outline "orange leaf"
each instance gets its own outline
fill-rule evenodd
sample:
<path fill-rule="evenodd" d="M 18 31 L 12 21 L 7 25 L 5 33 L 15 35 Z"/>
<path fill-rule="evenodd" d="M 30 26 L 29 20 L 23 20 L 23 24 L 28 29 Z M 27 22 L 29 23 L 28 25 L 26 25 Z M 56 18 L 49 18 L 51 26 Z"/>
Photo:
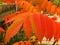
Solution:
<path fill-rule="evenodd" d="M 60 17 L 60 7 L 58 7 L 57 9 L 57 13 Z"/>
<path fill-rule="evenodd" d="M 45 9 L 45 6 L 48 4 L 45 4 L 49 1 L 47 0 L 40 0 L 39 7 L 39 9 L 40 11 Z"/>
<path fill-rule="evenodd" d="M 44 34 L 44 33 L 41 26 L 40 14 L 35 14 L 37 13 L 33 14 L 34 15 L 30 16 L 31 26 L 32 24 L 32 29 L 35 34 L 40 42 L 42 41 Z"/>
<path fill-rule="evenodd" d="M 19 42 L 15 42 L 17 43 L 11 44 L 14 45 L 19 45 Z"/>
<path fill-rule="evenodd" d="M 11 22 L 17 19 L 18 18 L 23 18 L 21 17 L 26 18 L 28 16 L 28 12 L 24 13 L 16 12 L 18 13 L 11 14 L 11 16 L 8 15 L 8 16 L 4 18 L 5 20 L 5 24 L 8 24 L 6 23 Z"/>
<path fill-rule="evenodd" d="M 12 4 L 16 1 L 14 0 L 4 0 L 2 1 L 8 4 Z"/>
<path fill-rule="evenodd" d="M 44 36 L 44 32 L 41 22 L 41 15 L 44 15 L 42 14 L 34 14 L 33 17 L 37 30 L 37 36 L 39 37 L 37 37 L 40 42 L 41 42 Z"/>
<path fill-rule="evenodd" d="M 54 14 L 56 13 L 57 9 L 58 8 L 54 5 L 52 5 L 51 8 L 51 13 Z"/>
<path fill-rule="evenodd" d="M 22 0 L 20 1 L 17 0 L 18 3 L 15 4 L 20 7 L 21 8 L 22 8 L 26 11 L 30 12 L 34 12 L 39 11 L 35 8 L 37 7 L 35 7 L 30 3 L 26 1 L 23 0 L 22 2 Z"/>
<path fill-rule="evenodd" d="M 5 24 L 8 23 L 9 20 L 9 22 L 9 23 L 13 21 L 13 19 L 12 21 L 11 19 L 17 16 L 17 13 L 12 13 L 14 14 L 10 14 L 4 17 Z M 9 19 L 10 21 L 11 20 L 10 22 Z"/>
<path fill-rule="evenodd" d="M 32 4 L 33 4 L 33 1 L 31 0 L 25 0 L 27 1 Z"/>
<path fill-rule="evenodd" d="M 30 37 L 32 33 L 32 29 L 31 24 L 29 18 L 26 18 L 23 25 L 24 32 L 25 32 L 27 37 L 30 38 Z"/>
<path fill-rule="evenodd" d="M 32 45 L 30 43 L 32 42 L 26 41 L 25 40 L 25 45 Z"/>
<path fill-rule="evenodd" d="M 11 23 L 11 25 L 8 29 L 6 33 L 5 40 L 4 39 L 5 43 L 9 42 L 12 37 L 16 35 L 19 31 L 20 28 L 21 30 L 22 23 L 23 25 L 22 19 L 18 19 L 14 21 L 12 25 Z"/>
<path fill-rule="evenodd" d="M 47 2 L 46 9 L 50 14 L 51 8 L 51 6 L 54 4 L 51 2 Z"/>

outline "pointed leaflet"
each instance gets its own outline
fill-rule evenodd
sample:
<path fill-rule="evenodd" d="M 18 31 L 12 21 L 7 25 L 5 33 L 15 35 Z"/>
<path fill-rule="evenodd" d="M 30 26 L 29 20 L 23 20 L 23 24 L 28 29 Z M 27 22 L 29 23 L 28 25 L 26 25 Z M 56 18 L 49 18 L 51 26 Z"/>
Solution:
<path fill-rule="evenodd" d="M 11 22 L 13 21 L 11 19 L 17 16 L 19 14 L 15 13 L 12 13 L 14 14 L 10 14 L 4 17 L 5 24 L 9 22 L 7 21 L 9 21 L 10 24 Z M 10 22 L 9 19 L 10 20 L 11 20 Z"/>
<path fill-rule="evenodd" d="M 38 34 L 37 33 L 38 37 L 38 40 L 41 42 L 44 36 L 44 30 L 41 28 L 43 28 L 41 22 L 41 17 L 40 19 L 41 14 L 34 14 L 33 17 L 37 30 Z"/>
<path fill-rule="evenodd" d="M 20 13 L 21 12 L 16 12 L 12 14 L 10 14 L 4 17 L 5 24 L 7 24 L 9 21 L 9 23 L 15 20 L 16 18 L 20 16 Z M 18 15 L 19 15 L 19 16 L 18 16 Z"/>
<path fill-rule="evenodd" d="M 60 37 L 60 22 L 57 22 L 57 27 L 56 25 L 57 29 L 57 39 L 56 40 L 58 41 Z"/>
<path fill-rule="evenodd" d="M 32 30 L 35 34 L 37 37 L 37 31 L 36 26 L 33 19 L 33 15 L 32 14 L 29 18 L 31 24 Z"/>
<path fill-rule="evenodd" d="M 58 23 L 54 22 L 53 23 L 53 28 L 54 40 L 58 39 L 57 38 L 57 29 L 56 24 Z"/>
<path fill-rule="evenodd" d="M 8 24 L 6 23 L 11 22 L 17 19 L 18 18 L 24 17 L 22 18 L 24 18 L 28 16 L 27 14 L 30 14 L 28 12 L 24 13 L 17 12 L 19 13 L 10 14 L 13 16 L 7 16 L 7 19 L 5 16 L 4 20 L 5 18 L 5 24 Z M 10 17 L 10 18 L 9 19 L 9 17 Z"/>
<path fill-rule="evenodd" d="M 46 34 L 47 32 L 46 38 L 50 40 L 51 40 L 51 39 L 53 36 L 53 22 L 47 15 L 46 20 L 47 31 Z"/>
<path fill-rule="evenodd" d="M 59 22 L 55 22 L 56 29 L 55 27 L 56 30 L 54 30 L 54 38 L 57 42 L 59 40 L 60 36 L 60 23 Z"/>
<path fill-rule="evenodd" d="M 18 19 L 20 18 L 16 19 L 13 23 L 12 25 L 11 23 L 11 25 L 8 29 L 6 33 L 5 40 L 4 39 L 5 43 L 9 42 L 12 37 L 16 35 L 21 27 L 23 22 L 22 23 L 23 19 L 22 18 Z"/>
<path fill-rule="evenodd" d="M 26 15 L 30 13 L 23 13 L 22 15 L 21 13 L 21 17 L 19 14 L 16 18 L 15 16 L 16 19 L 15 20 L 8 29 L 6 33 L 5 39 L 5 43 L 9 42 L 10 39 L 15 35 L 16 35 L 17 31 L 18 32 L 22 25 L 23 21 L 28 15 Z M 13 33 L 14 31 L 14 35 Z M 20 28 L 19 29 L 19 27 L 20 27 Z"/>
<path fill-rule="evenodd" d="M 44 34 L 45 36 L 46 27 L 45 16 L 45 14 L 40 14 L 41 26 Z"/>
<path fill-rule="evenodd" d="M 48 39 L 47 36 L 48 34 L 46 22 L 46 17 L 48 16 L 44 15 L 41 15 L 41 22 L 44 32 L 45 37 Z"/>
<path fill-rule="evenodd" d="M 60 37 L 60 21 L 59 24 L 59 30 L 58 28 L 59 35 L 59 39 Z"/>
<path fill-rule="evenodd" d="M 34 12 L 39 11 L 35 8 L 37 7 L 35 7 L 31 4 L 28 2 L 23 0 L 22 2 L 22 0 L 20 1 L 17 0 L 17 2 L 19 3 L 15 4 L 21 8 L 23 8 L 23 10 L 30 12 Z M 27 5 L 27 6 L 26 7 L 26 5 Z"/>
<path fill-rule="evenodd" d="M 16 1 L 14 0 L 4 0 L 2 1 L 8 4 L 12 4 Z"/>
<path fill-rule="evenodd" d="M 1 26 L 0 28 L 0 32 L 5 32 L 5 31 Z"/>
<path fill-rule="evenodd" d="M 32 33 L 32 29 L 31 24 L 29 18 L 29 17 L 24 20 L 23 29 L 27 37 L 30 38 L 30 37 Z"/>
<path fill-rule="evenodd" d="M 40 42 L 42 41 L 44 34 L 43 30 L 42 30 L 40 18 L 40 14 L 35 14 L 31 16 L 30 19 L 33 31 L 37 37 Z"/>

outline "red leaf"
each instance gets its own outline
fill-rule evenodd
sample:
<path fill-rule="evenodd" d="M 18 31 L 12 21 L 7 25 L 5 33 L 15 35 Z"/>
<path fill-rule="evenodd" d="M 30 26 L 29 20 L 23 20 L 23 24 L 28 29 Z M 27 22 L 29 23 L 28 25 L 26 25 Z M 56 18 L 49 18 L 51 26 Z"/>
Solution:
<path fill-rule="evenodd" d="M 54 33 L 53 31 L 54 35 L 54 40 L 58 41 L 56 40 L 58 40 L 57 31 L 57 23 L 55 21 L 53 24 L 53 29 Z"/>
<path fill-rule="evenodd" d="M 47 15 L 46 17 L 46 25 L 47 29 L 46 32 L 47 30 L 46 34 L 46 38 L 50 40 L 51 40 L 51 39 L 53 36 L 53 20 L 51 20 Z"/>
<path fill-rule="evenodd" d="M 60 23 L 59 22 L 55 22 L 55 27 L 54 34 L 54 38 L 57 42 L 59 40 L 60 36 Z"/>
<path fill-rule="evenodd" d="M 33 29 L 33 31 L 37 37 L 40 42 L 41 42 L 44 36 L 44 31 L 42 30 L 41 23 L 40 14 L 36 14 L 36 13 L 32 15 L 32 20 L 34 21 L 34 25 L 32 26 L 36 26 L 34 28 L 36 29 Z"/>
<path fill-rule="evenodd" d="M 51 18 L 53 21 L 57 20 L 57 18 L 58 17 L 54 16 Z"/>
<path fill-rule="evenodd" d="M 23 26 L 24 31 L 27 37 L 30 38 L 30 37 L 32 33 L 32 29 L 31 24 L 29 18 L 29 17 L 25 19 Z"/>

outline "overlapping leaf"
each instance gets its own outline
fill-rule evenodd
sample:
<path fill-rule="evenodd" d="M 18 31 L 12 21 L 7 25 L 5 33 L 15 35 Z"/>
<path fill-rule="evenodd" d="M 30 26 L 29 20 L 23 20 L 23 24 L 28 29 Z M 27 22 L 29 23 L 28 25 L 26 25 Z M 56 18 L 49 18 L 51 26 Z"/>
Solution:
<path fill-rule="evenodd" d="M 8 27 L 8 29 L 6 33 L 5 39 L 5 43 L 9 42 L 11 38 L 17 34 L 23 23 L 23 20 L 27 17 L 23 16 L 19 18 L 15 18 L 17 19 L 12 23 L 10 27 Z"/>
<path fill-rule="evenodd" d="M 6 32 L 6 36 L 5 36 L 5 43 L 9 42 L 12 37 L 15 36 L 18 32 L 22 25 L 23 24 L 23 27 L 24 27 L 24 31 L 26 33 L 26 36 L 29 38 L 31 34 L 32 30 L 35 34 L 37 36 L 38 40 L 41 42 L 44 36 L 45 35 L 47 39 L 51 40 L 51 38 L 53 37 L 53 34 L 56 41 L 58 41 L 59 38 L 60 38 L 60 33 L 59 33 L 60 23 L 59 24 L 53 21 L 52 19 L 50 19 L 48 16 L 46 16 L 45 15 L 43 16 L 43 14 L 40 14 L 38 13 L 38 14 L 35 13 L 35 14 L 30 14 L 30 13 L 21 13 L 19 12 L 19 13 L 12 14 L 11 16 L 8 16 L 7 18 L 5 17 L 5 23 L 12 22 L 13 21 L 13 22 L 10 27 L 9 26 L 7 32 Z M 60 7 L 58 8 L 51 2 L 48 1 L 48 0 L 40 0 L 39 6 L 41 12 L 41 10 L 44 10 L 44 7 L 49 13 L 53 13 L 53 14 L 56 13 L 60 15 Z M 29 3 L 30 0 L 26 1 L 25 0 L 21 0 L 19 1 L 19 0 L 16 0 L 18 3 L 15 4 L 20 7 L 23 8 L 23 11 L 26 11 L 26 12 L 37 12 L 39 10 L 34 6 L 31 3 Z M 4 2 L 7 2 L 8 4 L 11 4 L 15 2 L 15 0 L 4 0 Z M 0 29 L 2 30 L 1 28 Z M 28 16 L 29 16 L 29 17 Z M 28 18 L 27 17 L 28 17 Z M 43 19 L 42 19 L 43 18 Z M 24 24 L 23 23 L 24 23 Z"/>
<path fill-rule="evenodd" d="M 54 38 L 57 42 L 60 37 L 60 31 L 59 33 L 60 29 L 59 30 L 60 26 L 60 23 L 58 22 L 54 22 Z"/>
<path fill-rule="evenodd" d="M 40 42 L 41 42 L 44 36 L 44 31 L 42 30 L 41 23 L 40 14 L 35 14 L 31 16 L 30 19 L 32 27 L 32 29 L 35 34 Z"/>
<path fill-rule="evenodd" d="M 16 1 L 19 2 L 15 4 L 20 7 L 21 8 L 22 8 L 27 11 L 30 12 L 37 12 L 38 11 L 35 6 L 34 6 L 27 1 Z M 26 7 L 26 5 L 27 5 L 27 6 Z"/>
<path fill-rule="evenodd" d="M 46 38 L 47 36 L 47 40 L 48 38 L 50 41 L 53 36 L 53 21 L 48 17 L 46 17 L 46 21 L 47 33 L 46 31 L 47 35 Z"/>
<path fill-rule="evenodd" d="M 8 22 L 11 22 L 18 18 L 24 17 L 22 18 L 24 18 L 28 16 L 28 15 L 27 11 L 26 13 L 22 13 L 18 12 L 7 16 L 4 18 L 5 22 L 6 25 Z"/>

